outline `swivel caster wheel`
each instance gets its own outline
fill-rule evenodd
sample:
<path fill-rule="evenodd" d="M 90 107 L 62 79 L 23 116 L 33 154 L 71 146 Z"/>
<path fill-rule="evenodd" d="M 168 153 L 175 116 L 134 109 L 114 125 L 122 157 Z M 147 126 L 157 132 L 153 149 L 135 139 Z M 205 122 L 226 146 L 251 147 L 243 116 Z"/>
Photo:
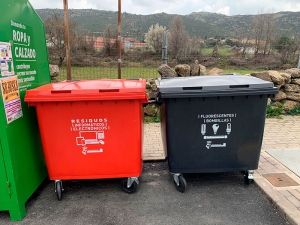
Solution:
<path fill-rule="evenodd" d="M 245 184 L 249 185 L 253 183 L 253 175 L 254 171 L 252 170 L 247 170 L 249 171 L 245 171 L 244 174 L 244 180 Z"/>
<path fill-rule="evenodd" d="M 184 193 L 186 190 L 187 184 L 185 179 L 182 174 L 173 174 L 174 182 L 174 184 L 176 188 L 179 192 Z"/>
<path fill-rule="evenodd" d="M 63 189 L 62 182 L 61 180 L 56 180 L 55 183 L 55 190 L 57 197 L 57 198 L 60 202 L 62 199 L 62 193 Z"/>
<path fill-rule="evenodd" d="M 139 180 L 138 182 L 138 178 L 125 178 L 127 179 L 122 179 L 121 182 L 121 186 L 122 190 L 126 193 L 131 194 L 135 192 L 136 192 L 138 186 Z"/>

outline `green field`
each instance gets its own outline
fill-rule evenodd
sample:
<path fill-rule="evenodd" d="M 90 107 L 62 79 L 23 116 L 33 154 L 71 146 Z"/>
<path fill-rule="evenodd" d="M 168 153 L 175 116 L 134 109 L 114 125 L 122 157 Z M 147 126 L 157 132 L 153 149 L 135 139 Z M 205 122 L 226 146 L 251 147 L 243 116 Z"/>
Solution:
<path fill-rule="evenodd" d="M 231 73 L 242 75 L 250 74 L 256 72 L 262 72 L 265 70 L 254 70 L 244 69 L 246 70 L 238 69 L 226 69 L 228 70 L 224 70 L 224 74 L 233 74 Z"/>
<path fill-rule="evenodd" d="M 73 80 L 95 79 L 110 78 L 114 79 L 118 78 L 118 69 L 116 68 L 102 67 L 72 67 L 71 72 L 72 81 Z M 157 68 L 143 67 L 126 67 L 121 69 L 121 77 L 124 78 L 156 78 L 161 76 L 157 73 Z M 67 79 L 67 75 L 66 68 L 61 66 L 60 70 L 60 74 L 58 78 L 60 81 L 65 80 Z"/>
<path fill-rule="evenodd" d="M 234 55 L 234 52 L 230 52 L 231 47 L 225 46 L 221 46 L 220 48 L 219 46 L 218 55 L 225 57 L 223 56 L 230 56 Z M 211 56 L 213 52 L 214 47 L 211 47 L 207 48 L 202 48 L 201 51 L 202 55 L 205 56 Z"/>

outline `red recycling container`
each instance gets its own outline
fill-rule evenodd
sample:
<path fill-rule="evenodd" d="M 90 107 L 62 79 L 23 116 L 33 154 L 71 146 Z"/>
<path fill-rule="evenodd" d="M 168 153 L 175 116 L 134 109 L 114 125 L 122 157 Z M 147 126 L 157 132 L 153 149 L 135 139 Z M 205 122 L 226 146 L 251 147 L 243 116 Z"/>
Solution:
<path fill-rule="evenodd" d="M 50 179 L 55 181 L 55 191 L 59 200 L 61 200 L 63 191 L 62 180 L 96 179 L 107 178 L 122 178 L 122 189 L 128 193 L 132 193 L 136 191 L 139 177 L 142 171 L 142 150 L 143 128 L 143 103 L 147 103 L 148 101 L 145 89 L 145 80 L 139 79 L 102 79 L 98 80 L 66 81 L 44 85 L 26 92 L 25 101 L 31 106 L 36 107 L 37 115 L 46 163 Z"/>

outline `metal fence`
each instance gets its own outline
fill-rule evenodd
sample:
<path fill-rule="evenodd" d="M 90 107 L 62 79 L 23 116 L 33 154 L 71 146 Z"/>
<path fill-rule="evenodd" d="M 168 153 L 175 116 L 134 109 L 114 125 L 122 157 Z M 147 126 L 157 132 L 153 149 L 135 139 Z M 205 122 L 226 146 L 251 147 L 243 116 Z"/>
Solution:
<path fill-rule="evenodd" d="M 282 55 L 276 54 L 259 55 L 255 56 L 250 53 L 245 56 L 240 54 L 238 49 L 228 47 L 227 52 L 222 52 L 216 57 L 212 57 L 212 49 L 201 49 L 176 57 L 168 56 L 168 64 L 172 69 L 178 64 L 186 64 L 193 66 L 195 60 L 209 69 L 215 67 L 227 70 L 245 69 L 254 70 L 283 69 L 293 67 L 297 67 L 299 53 L 294 53 L 289 59 L 288 63 L 282 64 Z M 71 73 L 73 81 L 74 80 L 109 78 L 118 78 L 118 66 L 117 47 L 115 42 L 99 37 L 93 38 L 92 43 L 89 38 L 85 46 L 79 46 L 71 49 Z M 162 53 L 156 53 L 147 46 L 147 44 L 142 42 L 142 38 L 137 39 L 131 38 L 124 38 L 122 45 L 122 78 L 156 78 L 160 76 L 157 70 L 162 63 Z M 59 54 L 54 50 L 52 46 L 48 46 L 50 63 L 58 65 L 61 60 Z M 66 80 L 67 74 L 64 61 L 60 67 L 60 74 L 57 80 Z"/>

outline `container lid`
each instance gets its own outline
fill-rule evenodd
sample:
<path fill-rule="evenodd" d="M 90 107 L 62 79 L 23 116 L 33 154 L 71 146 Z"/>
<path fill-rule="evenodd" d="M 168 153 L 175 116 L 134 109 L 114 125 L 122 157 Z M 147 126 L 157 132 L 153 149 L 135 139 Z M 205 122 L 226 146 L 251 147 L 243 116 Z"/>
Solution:
<path fill-rule="evenodd" d="M 245 95 L 268 94 L 275 94 L 279 91 L 272 82 L 265 81 L 261 79 L 249 76 L 238 75 L 232 74 L 226 75 L 197 76 L 189 77 L 161 78 L 159 78 L 156 82 L 160 98 L 183 97 L 197 97 L 201 96 L 205 97 L 209 97 L 225 95 Z"/>
<path fill-rule="evenodd" d="M 26 91 L 25 102 L 41 102 L 64 101 L 75 101 L 98 100 L 117 100 L 140 99 L 144 102 L 147 102 L 147 97 L 145 89 L 145 80 L 141 79 L 101 79 L 97 80 L 66 81 L 44 85 L 37 88 Z"/>

